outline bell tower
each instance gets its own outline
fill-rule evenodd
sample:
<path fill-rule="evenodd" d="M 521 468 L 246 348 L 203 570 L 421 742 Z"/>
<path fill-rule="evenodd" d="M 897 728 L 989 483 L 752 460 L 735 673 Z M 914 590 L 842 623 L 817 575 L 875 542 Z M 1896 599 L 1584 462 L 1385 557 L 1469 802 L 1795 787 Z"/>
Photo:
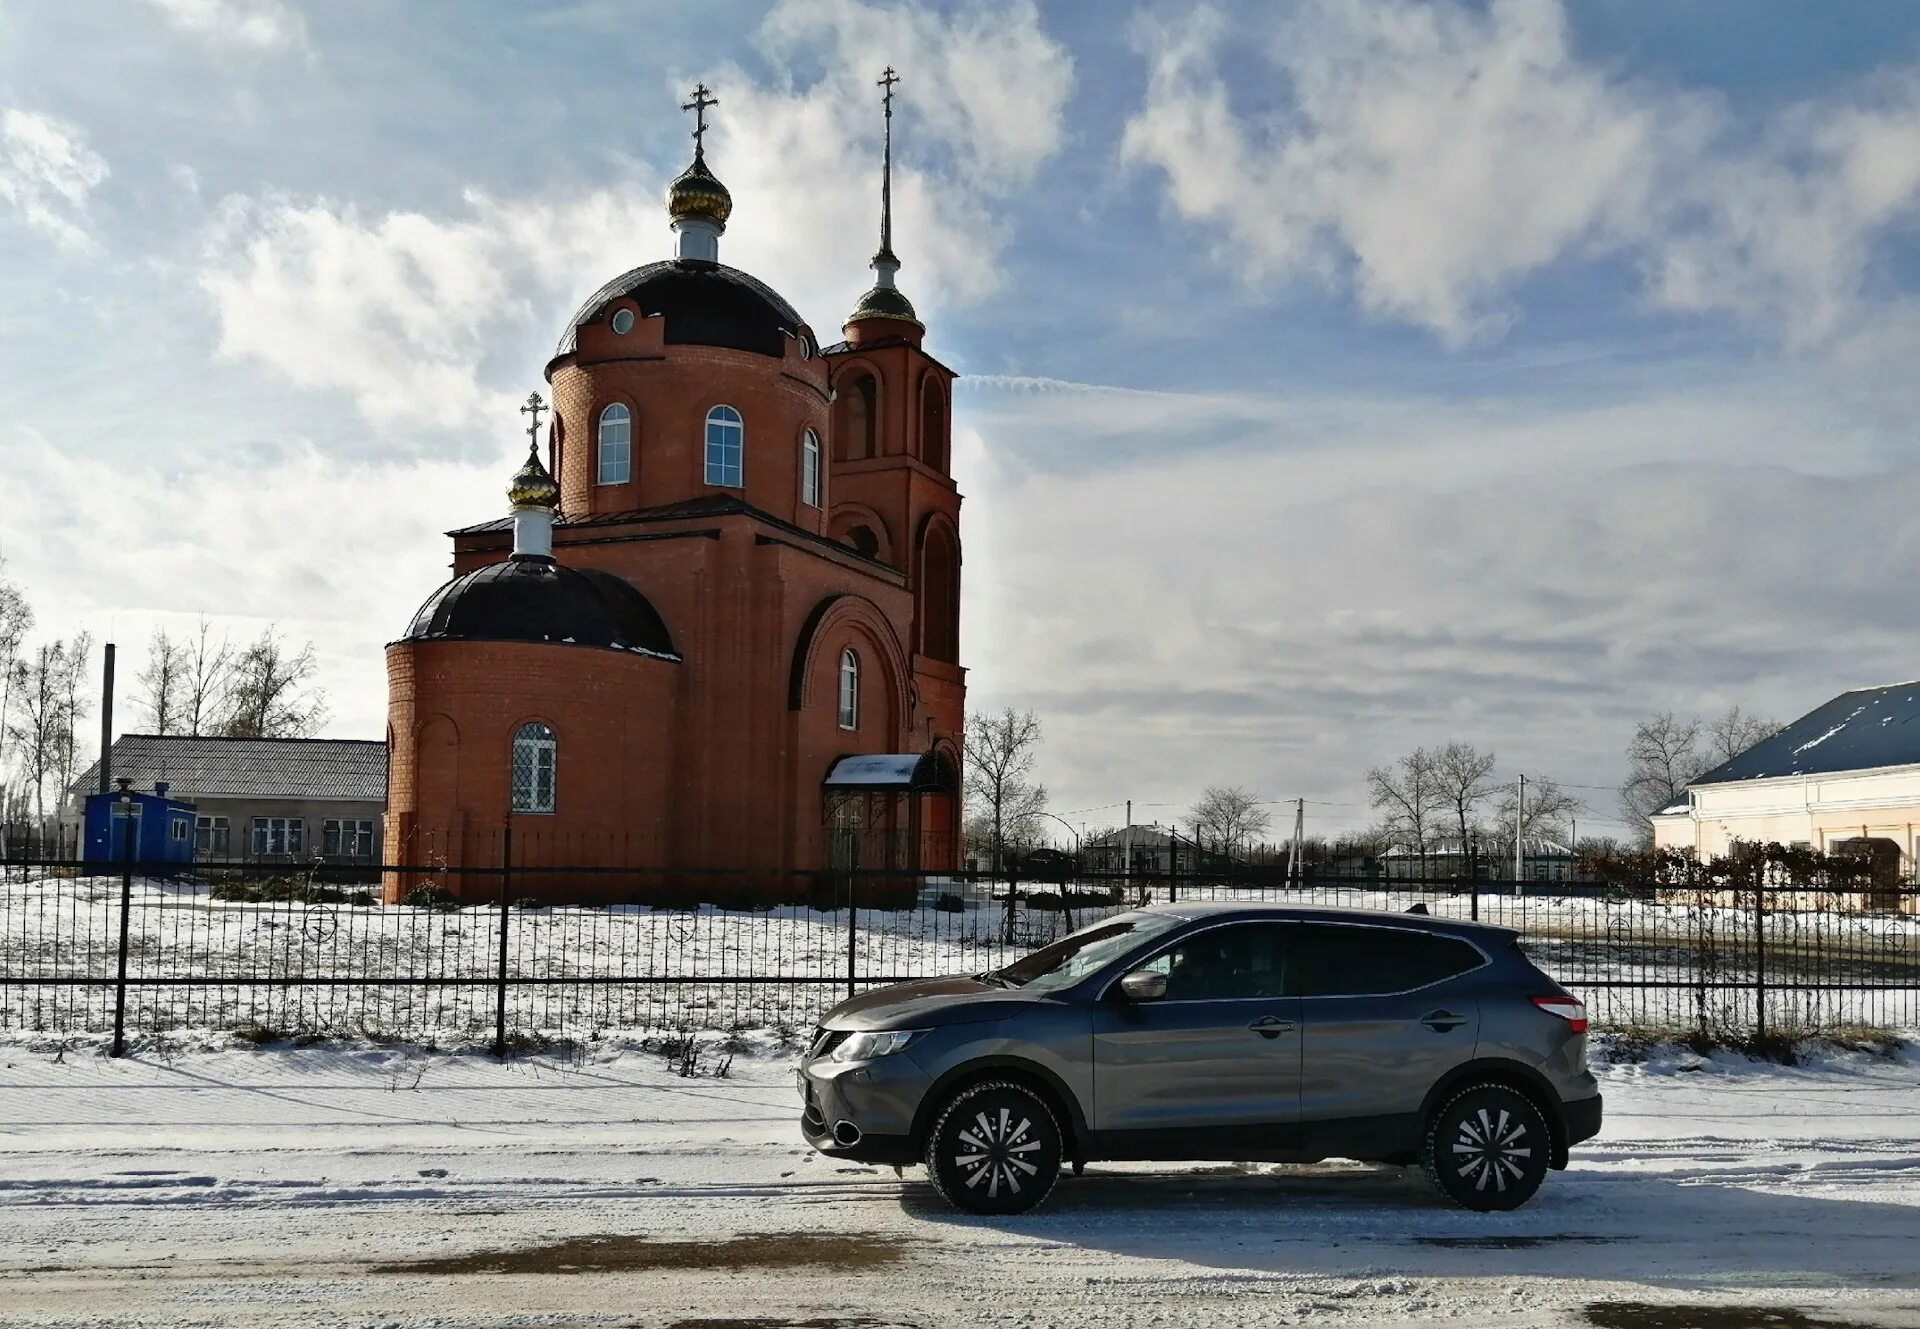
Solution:
<path fill-rule="evenodd" d="M 870 263 L 876 279 L 843 325 L 844 341 L 827 352 L 833 397 L 830 435 L 829 534 L 868 557 L 901 570 L 915 598 L 910 651 L 915 685 L 931 717 L 930 744 L 946 739 L 958 750 L 964 718 L 964 670 L 959 666 L 960 496 L 951 477 L 951 389 L 956 374 L 923 350 L 925 328 L 895 280 L 901 265 L 892 248 L 891 127 L 896 72 L 889 67 L 880 80 L 885 121 L 879 246 Z"/>

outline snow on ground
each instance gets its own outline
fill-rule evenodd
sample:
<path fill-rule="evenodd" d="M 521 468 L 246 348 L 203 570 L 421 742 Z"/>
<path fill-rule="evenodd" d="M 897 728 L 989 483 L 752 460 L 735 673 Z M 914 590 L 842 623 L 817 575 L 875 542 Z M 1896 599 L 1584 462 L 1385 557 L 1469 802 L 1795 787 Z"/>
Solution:
<path fill-rule="evenodd" d="M 435 1054 L 399 1047 L 220 1048 L 213 1039 L 146 1045 L 125 1061 L 18 1037 L 0 1044 L 0 1325 L 816 1326 L 1372 1324 L 1747 1325 L 1712 1308 L 1793 1307 L 1816 1319 L 1765 1322 L 1920 1326 L 1920 1059 L 1833 1055 L 1794 1069 L 1669 1052 L 1644 1065 L 1598 1065 L 1608 1098 L 1607 1128 L 1521 1212 L 1479 1216 L 1440 1207 L 1416 1173 L 1355 1165 L 1214 1167 L 1096 1164 L 1031 1215 L 995 1221 L 944 1210 L 916 1174 L 842 1164 L 810 1153 L 798 1140 L 791 1054 L 761 1040 L 723 1078 L 678 1079 L 657 1056 L 610 1040 L 565 1060 Z M 1685 1307 L 1682 1318 L 1632 1318 L 1641 1304 Z"/>

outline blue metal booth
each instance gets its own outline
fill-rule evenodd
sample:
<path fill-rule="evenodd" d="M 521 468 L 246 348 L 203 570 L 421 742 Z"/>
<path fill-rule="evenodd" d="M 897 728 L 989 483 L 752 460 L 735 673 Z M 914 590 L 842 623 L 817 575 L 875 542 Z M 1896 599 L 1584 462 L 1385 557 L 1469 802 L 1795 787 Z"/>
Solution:
<path fill-rule="evenodd" d="M 126 861 L 128 822 L 132 823 L 133 860 L 142 864 L 191 864 L 193 859 L 196 804 L 168 798 L 168 783 L 158 782 L 151 793 L 126 788 L 88 795 L 85 800 L 83 860 L 90 863 Z"/>

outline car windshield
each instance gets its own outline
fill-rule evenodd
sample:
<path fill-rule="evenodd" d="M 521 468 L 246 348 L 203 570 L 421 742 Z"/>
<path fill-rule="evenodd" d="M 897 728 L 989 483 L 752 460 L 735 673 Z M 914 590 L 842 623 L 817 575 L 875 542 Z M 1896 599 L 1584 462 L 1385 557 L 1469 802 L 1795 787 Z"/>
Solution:
<path fill-rule="evenodd" d="M 1184 920 L 1174 915 L 1146 912 L 1132 912 L 1089 926 L 987 975 L 1008 986 L 1040 991 L 1063 988 L 1096 971 L 1154 937 L 1181 924 Z"/>

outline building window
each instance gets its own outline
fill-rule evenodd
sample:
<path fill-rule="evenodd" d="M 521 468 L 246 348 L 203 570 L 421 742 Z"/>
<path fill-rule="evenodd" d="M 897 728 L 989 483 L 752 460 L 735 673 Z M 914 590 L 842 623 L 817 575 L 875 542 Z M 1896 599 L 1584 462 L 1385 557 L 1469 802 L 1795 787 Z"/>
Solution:
<path fill-rule="evenodd" d="M 803 503 L 817 508 L 821 506 L 821 453 L 819 439 L 814 430 L 808 429 L 803 434 L 801 495 Z"/>
<path fill-rule="evenodd" d="M 543 723 L 533 722 L 521 726 L 514 735 L 512 746 L 512 810 L 517 813 L 552 813 L 555 809 L 557 742 L 553 731 Z"/>
<path fill-rule="evenodd" d="M 230 853 L 230 825 L 227 816 L 200 815 L 196 818 L 195 837 L 195 851 L 197 856 L 227 857 Z"/>
<path fill-rule="evenodd" d="M 848 648 L 842 654 L 839 671 L 838 716 L 839 728 L 852 731 L 858 727 L 860 668 L 857 654 Z"/>
<path fill-rule="evenodd" d="M 615 403 L 606 407 L 600 416 L 597 482 L 601 484 L 616 484 L 629 482 L 631 472 L 631 422 L 629 410 L 623 404 Z"/>
<path fill-rule="evenodd" d="M 842 382 L 836 389 L 834 397 L 833 440 L 836 458 L 843 461 L 864 460 L 877 455 L 878 387 L 872 374 L 859 373 Z"/>
<path fill-rule="evenodd" d="M 189 824 L 186 818 L 177 818 L 172 821 L 170 828 L 170 839 L 176 843 L 185 843 L 189 837 Z"/>
<path fill-rule="evenodd" d="M 630 333 L 635 323 L 635 317 L 633 311 L 629 309 L 623 308 L 616 311 L 611 320 L 611 327 L 615 334 L 623 336 Z"/>
<path fill-rule="evenodd" d="M 329 857 L 371 858 L 373 853 L 374 823 L 371 819 L 327 819 L 323 824 L 323 853 Z"/>
<path fill-rule="evenodd" d="M 741 487 L 744 428 L 741 415 L 734 408 L 722 405 L 711 409 L 706 420 L 705 449 L 705 475 L 707 484 L 724 487 Z"/>
<path fill-rule="evenodd" d="M 252 821 L 252 852 L 256 855 L 298 855 L 303 849 L 303 820 L 299 818 L 273 817 L 255 817 Z"/>

